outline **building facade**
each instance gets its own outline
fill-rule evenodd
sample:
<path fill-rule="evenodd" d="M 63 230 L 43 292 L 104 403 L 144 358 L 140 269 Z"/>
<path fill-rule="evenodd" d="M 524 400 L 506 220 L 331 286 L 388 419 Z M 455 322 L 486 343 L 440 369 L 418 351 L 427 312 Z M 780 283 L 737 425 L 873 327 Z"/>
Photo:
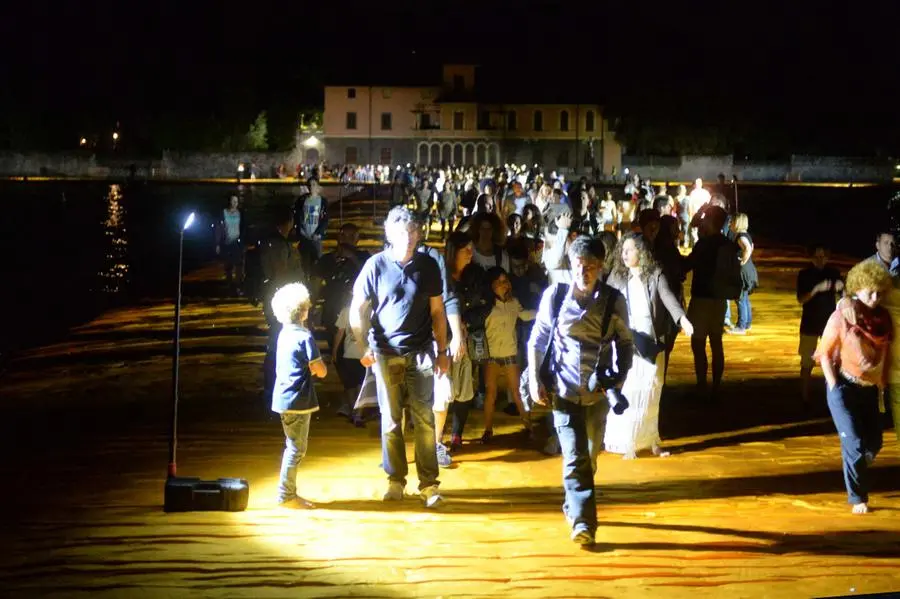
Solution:
<path fill-rule="evenodd" d="M 503 103 L 479 94 L 475 84 L 475 67 L 467 65 L 446 65 L 443 70 L 443 84 L 427 87 L 369 86 L 326 86 L 323 131 L 325 161 L 335 164 L 399 164 L 412 163 L 425 165 L 520 164 L 540 164 L 547 168 L 572 172 L 590 172 L 596 169 L 607 175 L 614 169 L 621 170 L 622 151 L 598 104 L 526 103 Z"/>

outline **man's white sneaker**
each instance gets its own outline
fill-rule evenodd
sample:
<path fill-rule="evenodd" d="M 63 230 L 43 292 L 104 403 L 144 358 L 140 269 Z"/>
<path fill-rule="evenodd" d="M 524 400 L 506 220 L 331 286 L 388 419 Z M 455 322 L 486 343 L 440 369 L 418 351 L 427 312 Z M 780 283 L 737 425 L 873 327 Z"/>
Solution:
<path fill-rule="evenodd" d="M 391 481 L 387 491 L 383 497 L 383 501 L 401 501 L 404 497 L 404 486 L 399 482 Z"/>
<path fill-rule="evenodd" d="M 425 507 L 433 509 L 438 507 L 443 503 L 443 499 L 439 492 L 438 485 L 423 488 L 420 494 L 421 498 Z"/>

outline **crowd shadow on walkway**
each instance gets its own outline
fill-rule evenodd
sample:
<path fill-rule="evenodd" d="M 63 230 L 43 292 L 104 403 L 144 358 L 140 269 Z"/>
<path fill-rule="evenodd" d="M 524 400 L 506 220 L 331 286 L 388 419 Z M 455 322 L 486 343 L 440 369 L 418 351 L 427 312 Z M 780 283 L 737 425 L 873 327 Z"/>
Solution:
<path fill-rule="evenodd" d="M 778 474 L 772 475 L 723 478 L 683 478 L 656 480 L 639 483 L 622 483 L 604 484 L 602 472 L 598 473 L 598 505 L 651 505 L 677 501 L 693 501 L 785 495 L 798 496 L 843 492 L 843 480 L 838 466 L 833 470 Z M 455 489 L 446 491 L 448 501 L 443 511 L 457 514 L 558 512 L 563 496 L 562 487 L 518 487 Z M 393 504 L 374 499 L 327 502 L 319 505 L 322 509 L 355 511 L 416 511 L 420 509 L 418 499 L 411 499 Z M 877 510 L 877 496 L 900 491 L 900 465 L 877 466 L 870 469 L 871 483 L 876 499 L 872 506 Z"/>

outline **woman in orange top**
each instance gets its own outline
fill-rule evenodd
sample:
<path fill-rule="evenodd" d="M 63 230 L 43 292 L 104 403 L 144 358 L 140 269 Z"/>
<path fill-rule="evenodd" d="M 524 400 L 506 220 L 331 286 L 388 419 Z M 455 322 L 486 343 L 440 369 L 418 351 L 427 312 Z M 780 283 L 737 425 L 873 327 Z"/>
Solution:
<path fill-rule="evenodd" d="M 879 388 L 885 387 L 886 375 L 885 362 L 892 336 L 892 324 L 887 310 L 878 304 L 891 285 L 891 276 L 879 263 L 868 260 L 854 266 L 848 274 L 846 284 L 847 297 L 841 300 L 828 321 L 816 354 L 827 382 L 827 403 L 840 438 L 844 478 L 853 514 L 868 513 L 868 468 L 882 447 L 882 435 L 878 401 Z"/>

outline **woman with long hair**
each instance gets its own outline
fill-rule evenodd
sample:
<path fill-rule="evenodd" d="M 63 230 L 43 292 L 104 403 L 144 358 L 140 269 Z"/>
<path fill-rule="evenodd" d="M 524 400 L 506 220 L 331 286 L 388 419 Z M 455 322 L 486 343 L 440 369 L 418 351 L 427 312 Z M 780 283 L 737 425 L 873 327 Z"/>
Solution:
<path fill-rule="evenodd" d="M 609 411 L 604 442 L 607 451 L 622 454 L 626 460 L 635 458 L 640 451 L 648 449 L 655 455 L 664 457 L 669 454 L 661 450 L 658 426 L 660 399 L 664 381 L 666 335 L 668 331 L 667 322 L 669 318 L 680 324 L 687 334 L 692 334 L 693 328 L 680 302 L 670 289 L 665 276 L 653 257 L 648 244 L 642 236 L 631 233 L 624 235 L 613 258 L 614 262 L 607 284 L 616 289 L 625 296 L 635 348 L 633 364 L 626 377 L 622 392 L 629 401 L 629 407 L 620 416 Z"/>
<path fill-rule="evenodd" d="M 661 216 L 660 221 L 660 227 L 653 246 L 653 255 L 665 276 L 671 290 L 680 303 L 684 306 L 684 297 L 683 286 L 686 276 L 684 259 L 678 248 L 678 239 L 680 234 L 679 225 L 677 219 L 671 216 Z M 675 340 L 680 329 L 678 323 L 669 318 L 669 328 L 666 334 L 666 372 L 669 364 L 669 358 L 674 347 Z"/>
<path fill-rule="evenodd" d="M 739 245 L 741 252 L 740 260 L 741 265 L 742 290 L 737 301 L 738 313 L 737 326 L 728 331 L 732 334 L 745 334 L 750 330 L 752 323 L 752 309 L 749 297 L 758 283 L 758 274 L 752 259 L 754 245 L 751 237 L 748 232 L 749 222 L 747 215 L 743 213 L 737 213 L 729 226 L 734 234 L 734 241 Z M 730 320 L 730 300 L 726 314 L 726 322 Z"/>
<path fill-rule="evenodd" d="M 474 246 L 472 239 L 465 233 L 457 231 L 449 234 L 445 249 L 445 257 L 449 290 L 458 298 L 464 334 L 468 335 L 484 331 L 486 319 L 493 304 L 485 292 L 484 279 L 484 270 L 472 261 Z M 462 443 L 462 436 L 474 394 L 474 383 L 472 363 L 467 351 L 459 361 L 452 362 L 450 370 L 451 392 L 449 411 L 452 417 L 450 451 L 458 451 Z M 436 434 L 438 443 L 442 442 L 444 423 L 436 423 Z"/>
<path fill-rule="evenodd" d="M 523 222 L 523 231 L 525 236 L 530 239 L 539 240 L 543 239 L 543 219 L 539 208 L 533 204 L 526 204 L 522 212 Z"/>
<path fill-rule="evenodd" d="M 504 248 L 506 241 L 505 227 L 497 214 L 492 212 L 476 212 L 472 218 L 469 228 L 471 238 L 475 245 L 475 250 L 473 258 L 473 262 L 479 265 L 486 270 L 496 266 L 501 266 L 505 271 L 510 272 L 509 256 Z"/>
<path fill-rule="evenodd" d="M 821 365 L 827 386 L 827 404 L 840 438 L 843 472 L 849 502 L 855 515 L 869 512 L 869 482 L 868 469 L 882 447 L 882 430 L 879 409 L 879 388 L 883 389 L 888 379 L 886 359 L 889 354 L 893 331 L 890 315 L 880 302 L 893 283 L 887 270 L 873 260 L 866 260 L 853 267 L 848 274 L 845 286 L 846 297 L 839 302 L 827 323 L 815 356 Z"/>

